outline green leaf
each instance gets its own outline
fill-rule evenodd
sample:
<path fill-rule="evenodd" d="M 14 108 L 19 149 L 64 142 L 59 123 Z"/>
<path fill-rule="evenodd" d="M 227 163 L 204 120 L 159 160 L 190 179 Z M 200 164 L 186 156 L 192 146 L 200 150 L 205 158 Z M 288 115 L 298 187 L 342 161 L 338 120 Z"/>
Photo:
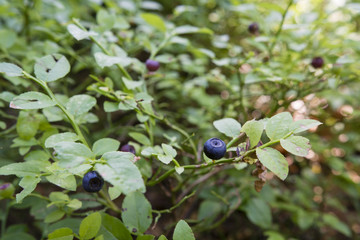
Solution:
<path fill-rule="evenodd" d="M 132 59 L 127 57 L 110 56 L 105 54 L 101 52 L 96 52 L 94 55 L 96 62 L 101 68 L 114 66 L 112 65 L 117 64 L 119 64 L 124 67 L 125 67 L 129 66 L 132 62 Z"/>
<path fill-rule="evenodd" d="M 157 157 L 162 163 L 167 164 L 168 164 L 172 161 L 173 157 L 169 155 L 159 154 L 158 153 Z"/>
<path fill-rule="evenodd" d="M 114 112 L 120 109 L 118 107 L 119 103 L 117 102 L 113 102 L 105 101 L 103 105 L 104 111 L 107 112 Z"/>
<path fill-rule="evenodd" d="M 13 99 L 10 103 L 10 107 L 16 109 L 40 109 L 48 107 L 54 106 L 56 103 L 46 95 L 42 93 L 38 92 L 37 92 L 32 91 L 21 94 Z"/>
<path fill-rule="evenodd" d="M 241 130 L 241 132 L 245 132 L 248 137 L 249 137 L 250 141 L 250 148 L 252 148 L 258 144 L 261 138 L 264 128 L 263 122 L 252 120 L 253 121 L 249 121 L 244 124 Z"/>
<path fill-rule="evenodd" d="M 7 49 L 9 48 L 15 43 L 17 36 L 15 32 L 11 30 L 7 29 L 1 29 L 0 32 L 0 48 Z"/>
<path fill-rule="evenodd" d="M 166 32 L 166 27 L 165 23 L 162 18 L 157 15 L 150 13 L 142 13 L 141 16 L 148 24 L 153 26 L 155 28 L 161 31 L 162 32 Z"/>
<path fill-rule="evenodd" d="M 54 148 L 54 149 L 56 153 L 56 157 L 59 161 L 59 166 L 66 168 L 73 168 L 83 163 L 88 159 L 92 159 L 95 157 L 94 156 L 90 149 L 84 145 L 80 143 L 68 142 L 59 142 Z"/>
<path fill-rule="evenodd" d="M 102 226 L 99 232 L 100 235 L 101 233 L 104 237 L 104 239 L 115 239 L 128 240 L 132 240 L 131 234 L 130 233 L 123 223 L 117 218 L 109 215 L 103 212 L 102 217 Z"/>
<path fill-rule="evenodd" d="M 26 162 L 14 163 L 6 165 L 0 168 L 0 175 L 16 175 L 17 177 L 34 176 L 35 176 L 41 173 L 41 171 L 46 171 L 46 166 L 50 165 L 49 164 L 48 162 L 32 161 L 28 161 L 30 162 Z"/>
<path fill-rule="evenodd" d="M 73 209 L 74 210 L 80 209 L 82 206 L 82 202 L 80 200 L 76 199 L 72 199 L 67 205 L 69 207 Z"/>
<path fill-rule="evenodd" d="M 280 139 L 280 143 L 283 148 L 289 152 L 297 156 L 301 156 L 303 157 L 307 156 L 308 153 L 311 147 L 308 139 L 300 136 L 291 136 L 285 139 Z"/>
<path fill-rule="evenodd" d="M 61 133 L 52 135 L 46 139 L 45 143 L 45 147 L 47 148 L 51 148 L 55 147 L 58 143 L 63 142 L 74 142 L 80 139 L 79 138 L 77 135 L 77 134 L 70 132 L 64 132 L 66 133 Z"/>
<path fill-rule="evenodd" d="M 176 157 L 177 153 L 175 149 L 170 145 L 166 144 L 163 144 L 161 145 L 163 150 L 166 155 L 169 155 L 173 157 L 174 158 Z"/>
<path fill-rule="evenodd" d="M 20 113 L 17 120 L 16 127 L 17 132 L 20 138 L 27 140 L 33 138 L 36 134 L 38 130 L 40 123 L 40 119 L 35 115 L 30 112 L 24 111 L 20 111 Z"/>
<path fill-rule="evenodd" d="M 156 237 L 155 236 L 151 235 L 140 235 L 142 236 L 137 236 L 136 240 L 152 240 Z"/>
<path fill-rule="evenodd" d="M 99 11 L 98 12 L 96 18 L 98 24 L 104 28 L 106 29 L 104 30 L 110 30 L 114 25 L 116 20 L 114 15 L 109 14 L 106 10 L 102 9 Z"/>
<path fill-rule="evenodd" d="M 64 227 L 65 228 L 61 228 L 57 229 L 48 235 L 48 239 L 51 240 L 72 240 L 73 238 L 73 232 L 70 228 Z"/>
<path fill-rule="evenodd" d="M 130 132 L 129 135 L 131 137 L 138 142 L 146 146 L 151 146 L 151 143 L 148 137 L 141 133 L 134 132 Z"/>
<path fill-rule="evenodd" d="M 79 41 L 83 39 L 87 39 L 91 36 L 94 36 L 99 35 L 95 32 L 91 31 L 87 31 L 80 28 L 74 24 L 69 24 L 67 27 L 67 29 L 69 32 L 75 39 Z"/>
<path fill-rule="evenodd" d="M 251 198 L 243 208 L 249 220 L 253 223 L 263 228 L 270 228 L 272 223 L 272 219 L 271 210 L 267 203 L 264 200 L 260 198 Z"/>
<path fill-rule="evenodd" d="M 190 227 L 184 220 L 180 220 L 177 224 L 174 231 L 173 236 L 173 240 L 195 240 L 194 234 L 193 233 Z"/>
<path fill-rule="evenodd" d="M 75 191 L 77 187 L 75 176 L 69 173 L 67 173 L 55 172 L 53 175 L 47 176 L 46 177 L 47 180 L 52 183 L 60 187 L 71 191 Z"/>
<path fill-rule="evenodd" d="M 289 130 L 292 131 L 294 132 L 292 133 L 299 133 L 322 124 L 322 123 L 316 120 L 310 119 L 304 119 L 296 121 L 291 124 L 290 123 Z"/>
<path fill-rule="evenodd" d="M 16 232 L 12 233 L 6 234 L 0 239 L 3 240 L 35 240 L 35 238 L 27 233 L 23 232 Z"/>
<path fill-rule="evenodd" d="M 50 157 L 50 155 L 46 152 L 42 150 L 35 150 L 30 152 L 24 157 L 25 162 L 26 161 L 47 161 Z"/>
<path fill-rule="evenodd" d="M 175 28 L 173 31 L 173 33 L 178 35 L 185 34 L 200 33 L 213 35 L 213 31 L 211 29 L 207 28 L 200 28 L 193 26 L 187 25 L 183 25 L 185 26 L 180 26 Z"/>
<path fill-rule="evenodd" d="M 23 70 L 15 64 L 7 63 L 2 62 L 1 64 L 0 62 L 0 73 L 4 73 L 6 75 L 10 77 L 15 77 L 24 75 L 22 73 Z"/>
<path fill-rule="evenodd" d="M 79 234 L 81 238 L 86 240 L 89 239 L 93 238 L 96 236 L 100 229 L 102 220 L 101 214 L 98 212 L 97 212 L 90 214 L 90 215 L 83 219 L 80 225 Z"/>
<path fill-rule="evenodd" d="M 184 167 L 179 166 L 181 167 L 179 167 L 175 166 L 175 170 L 179 175 L 183 173 L 184 171 Z"/>
<path fill-rule="evenodd" d="M 162 235 L 157 239 L 160 240 L 169 240 L 163 235 Z"/>
<path fill-rule="evenodd" d="M 58 54 L 51 54 L 53 55 L 48 55 L 39 59 L 36 63 L 34 67 L 34 71 L 37 78 L 46 82 L 52 82 L 64 77 L 70 70 L 70 65 L 68 61 L 65 56 Z"/>
<path fill-rule="evenodd" d="M 122 214 L 122 218 L 126 227 L 134 234 L 144 233 L 149 227 L 152 222 L 152 210 L 151 206 L 149 202 L 142 193 L 136 191 L 131 193 L 126 196 L 123 202 L 122 209 L 123 209 Z"/>
<path fill-rule="evenodd" d="M 293 122 L 293 118 L 289 112 L 283 112 L 276 115 L 269 119 L 266 125 L 266 133 L 268 137 L 272 140 L 276 140 L 281 138 L 283 137 L 290 132 L 289 127 Z"/>
<path fill-rule="evenodd" d="M 53 211 L 49 214 L 48 214 L 44 220 L 45 223 L 52 223 L 57 221 L 61 219 L 65 214 L 65 212 L 59 209 L 58 209 L 54 211 Z"/>
<path fill-rule="evenodd" d="M 335 216 L 331 214 L 325 214 L 327 213 L 323 214 L 323 220 L 325 224 L 331 227 L 341 233 L 348 237 L 351 237 L 352 233 L 351 234 L 351 229 L 344 223 L 341 221 Z"/>
<path fill-rule="evenodd" d="M 132 90 L 137 88 L 143 85 L 144 83 L 144 81 L 136 81 L 130 80 L 124 77 L 122 79 L 124 83 L 127 88 Z"/>
<path fill-rule="evenodd" d="M 263 234 L 268 237 L 267 240 L 286 240 L 279 232 L 271 231 L 267 231 Z"/>
<path fill-rule="evenodd" d="M 68 199 L 70 199 L 68 195 L 62 192 L 58 192 L 54 191 L 56 192 L 51 192 L 49 196 L 50 201 L 53 202 L 66 202 L 70 200 Z"/>
<path fill-rule="evenodd" d="M 106 152 L 102 157 L 103 160 L 107 161 L 107 164 L 96 164 L 95 169 L 101 174 L 104 179 L 120 189 L 122 193 L 126 195 L 134 191 L 138 190 L 145 193 L 145 186 L 140 172 L 136 165 L 132 162 L 135 156 L 131 153 L 125 152 Z"/>
<path fill-rule="evenodd" d="M 267 147 L 267 148 L 262 149 L 260 148 L 256 148 L 256 154 L 260 162 L 282 180 L 283 180 L 287 177 L 289 169 L 288 167 L 288 163 L 285 158 L 280 152 L 275 149 Z"/>
<path fill-rule="evenodd" d="M 88 95 L 82 94 L 80 95 L 76 95 L 70 98 L 66 105 L 66 108 L 72 115 L 77 116 L 86 113 L 92 108 L 96 105 L 96 99 L 93 97 Z"/>
<path fill-rule="evenodd" d="M 108 191 L 110 199 L 113 200 L 117 198 L 121 195 L 121 189 L 120 189 L 116 187 L 109 187 Z"/>
<path fill-rule="evenodd" d="M 236 137 L 239 135 L 240 135 L 241 128 L 241 124 L 237 121 L 235 119 L 229 118 L 225 118 L 223 119 L 217 120 L 213 122 L 214 127 L 220 132 L 225 134 L 226 136 L 231 137 Z"/>
<path fill-rule="evenodd" d="M 109 138 L 102 138 L 104 139 L 97 140 L 93 145 L 93 151 L 96 156 L 102 155 L 107 152 L 116 151 L 117 151 L 120 145 L 120 142 L 117 140 Z"/>
<path fill-rule="evenodd" d="M 40 177 L 32 176 L 24 176 L 26 177 L 22 178 L 19 184 L 23 189 L 21 192 L 16 195 L 16 202 L 18 203 L 22 202 L 23 199 L 31 193 L 32 193 L 41 179 Z"/>

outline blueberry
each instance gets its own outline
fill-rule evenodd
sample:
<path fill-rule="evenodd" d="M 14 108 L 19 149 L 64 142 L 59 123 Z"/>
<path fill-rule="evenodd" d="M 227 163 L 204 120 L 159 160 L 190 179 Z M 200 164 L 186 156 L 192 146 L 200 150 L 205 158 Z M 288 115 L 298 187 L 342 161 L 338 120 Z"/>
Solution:
<path fill-rule="evenodd" d="M 324 65 L 324 61 L 322 57 L 314 57 L 312 60 L 311 65 L 315 68 L 320 68 Z"/>
<path fill-rule="evenodd" d="M 135 156 L 136 151 L 135 153 L 135 149 L 132 145 L 126 144 L 122 146 L 120 150 L 124 152 L 130 152 L 134 154 Z"/>
<path fill-rule="evenodd" d="M 207 157 L 211 159 L 216 160 L 220 159 L 225 155 L 226 151 L 226 144 L 220 139 L 216 138 L 212 138 L 208 140 L 207 140 L 204 145 L 204 152 Z"/>
<path fill-rule="evenodd" d="M 104 181 L 100 174 L 98 172 L 94 171 L 90 171 L 84 175 L 82 185 L 83 183 L 83 188 L 88 192 L 96 192 L 100 191 L 103 185 L 104 185 Z"/>
<path fill-rule="evenodd" d="M 248 30 L 251 34 L 255 34 L 259 33 L 259 25 L 255 22 L 253 23 L 248 26 Z"/>
<path fill-rule="evenodd" d="M 145 64 L 146 64 L 147 69 L 151 72 L 154 72 L 158 70 L 160 66 L 160 63 L 154 60 L 148 59 Z"/>
<path fill-rule="evenodd" d="M 11 199 L 15 191 L 15 187 L 10 183 L 5 183 L 0 185 L 0 200 L 8 198 Z"/>

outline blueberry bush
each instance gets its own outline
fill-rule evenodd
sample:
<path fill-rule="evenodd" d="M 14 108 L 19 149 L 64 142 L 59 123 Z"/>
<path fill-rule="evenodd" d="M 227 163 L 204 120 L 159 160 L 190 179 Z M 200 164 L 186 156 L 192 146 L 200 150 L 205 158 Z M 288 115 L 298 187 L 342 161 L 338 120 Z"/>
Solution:
<path fill-rule="evenodd" d="M 173 1 L 109 0 L 0 0 L 0 239 L 122 240 L 262 239 L 276 240 L 291 239 L 357 239 L 360 234 L 360 134 L 359 130 L 360 50 L 360 3 L 356 0 L 335 1 L 281 0 L 224 0 Z"/>

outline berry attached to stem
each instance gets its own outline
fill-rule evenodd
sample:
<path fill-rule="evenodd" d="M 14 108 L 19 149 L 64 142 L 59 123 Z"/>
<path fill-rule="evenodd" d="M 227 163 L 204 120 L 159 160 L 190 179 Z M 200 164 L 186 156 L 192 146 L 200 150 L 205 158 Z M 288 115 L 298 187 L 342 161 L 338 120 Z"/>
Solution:
<path fill-rule="evenodd" d="M 160 63 L 159 62 L 154 60 L 148 59 L 145 64 L 146 64 L 146 66 L 148 70 L 148 71 L 153 72 L 157 71 L 159 69 L 160 65 Z"/>
<path fill-rule="evenodd" d="M 255 34 L 254 35 L 259 33 L 259 25 L 255 22 L 251 24 L 248 26 L 248 30 L 251 34 Z"/>
<path fill-rule="evenodd" d="M 104 180 L 103 179 L 99 173 L 95 171 L 90 171 L 84 175 L 82 183 L 83 185 L 84 190 L 88 192 L 96 192 L 100 191 L 104 184 Z"/>
<path fill-rule="evenodd" d="M 322 57 L 314 57 L 312 60 L 311 65 L 315 68 L 320 68 L 324 65 L 324 61 Z"/>
<path fill-rule="evenodd" d="M 207 157 L 211 159 L 216 160 L 220 159 L 225 155 L 226 151 L 226 146 L 225 142 L 218 138 L 212 138 L 208 140 L 207 140 L 204 145 L 204 152 Z"/>

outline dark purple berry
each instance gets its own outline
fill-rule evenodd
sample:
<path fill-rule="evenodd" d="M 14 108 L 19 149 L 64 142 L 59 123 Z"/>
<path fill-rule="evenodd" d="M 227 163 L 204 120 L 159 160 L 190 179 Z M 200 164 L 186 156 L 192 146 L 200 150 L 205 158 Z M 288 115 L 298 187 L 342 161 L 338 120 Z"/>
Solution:
<path fill-rule="evenodd" d="M 160 63 L 154 60 L 148 59 L 145 64 L 146 64 L 147 69 L 151 72 L 154 72 L 158 70 L 160 66 Z"/>
<path fill-rule="evenodd" d="M 136 152 L 134 147 L 132 145 L 126 144 L 122 146 L 120 150 L 123 152 L 130 152 L 134 154 L 134 156 Z"/>
<path fill-rule="evenodd" d="M 324 65 L 324 61 L 322 57 L 314 57 L 312 60 L 311 65 L 315 68 L 320 68 Z"/>
<path fill-rule="evenodd" d="M 207 157 L 211 159 L 216 160 L 220 159 L 225 155 L 226 151 L 226 146 L 225 142 L 220 139 L 216 138 L 212 138 L 208 140 L 207 140 L 204 145 L 204 152 Z"/>
<path fill-rule="evenodd" d="M 253 23 L 248 26 L 248 30 L 251 34 L 255 34 L 259 33 L 259 25 L 255 22 Z"/>
<path fill-rule="evenodd" d="M 96 192 L 100 191 L 104 184 L 104 180 L 103 179 L 99 173 L 95 171 L 90 171 L 84 175 L 82 183 L 85 190 L 85 191 L 90 192 Z"/>

